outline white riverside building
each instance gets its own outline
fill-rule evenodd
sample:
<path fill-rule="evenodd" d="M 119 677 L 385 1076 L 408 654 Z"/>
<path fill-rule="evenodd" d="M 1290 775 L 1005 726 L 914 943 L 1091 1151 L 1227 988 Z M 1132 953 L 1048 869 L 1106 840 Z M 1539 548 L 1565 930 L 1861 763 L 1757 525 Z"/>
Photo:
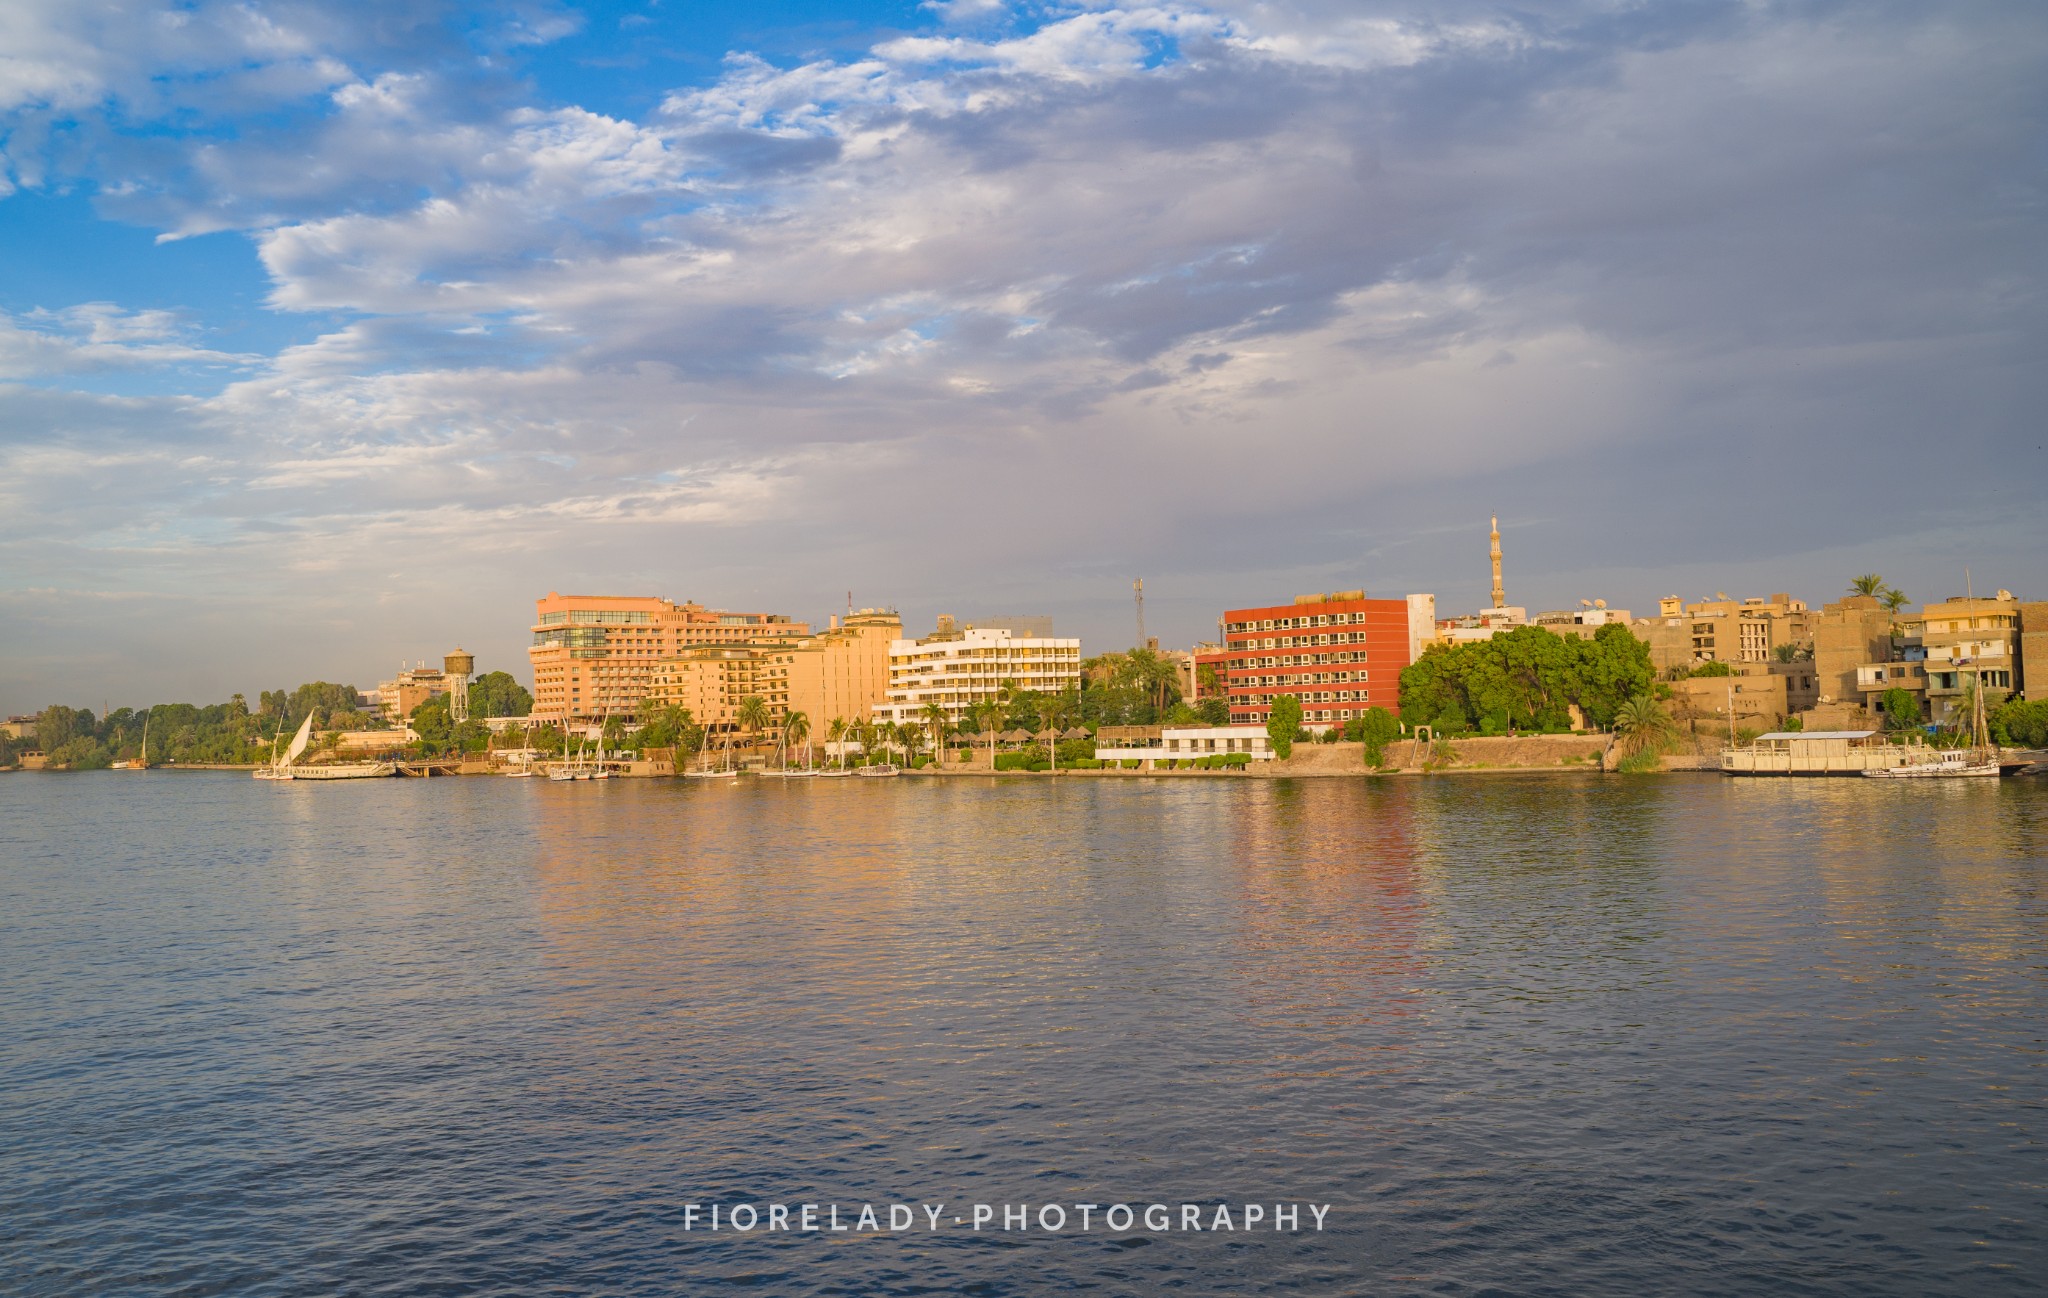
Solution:
<path fill-rule="evenodd" d="M 960 725 L 978 702 L 999 699 L 1006 682 L 1018 690 L 1052 694 L 1079 690 L 1081 683 L 1079 638 L 1015 637 L 1005 628 L 970 628 L 921 640 L 894 640 L 889 647 L 888 687 L 885 700 L 872 705 L 871 714 L 875 721 L 923 723 L 923 707 L 932 702 L 944 708 L 951 724 Z"/>
<path fill-rule="evenodd" d="M 1136 760 L 1189 759 L 1236 752 L 1249 754 L 1252 761 L 1273 760 L 1270 736 L 1263 725 L 1239 725 L 1223 726 L 1154 726 L 1104 727 L 1098 732 L 1095 755 L 1100 760 Z"/>

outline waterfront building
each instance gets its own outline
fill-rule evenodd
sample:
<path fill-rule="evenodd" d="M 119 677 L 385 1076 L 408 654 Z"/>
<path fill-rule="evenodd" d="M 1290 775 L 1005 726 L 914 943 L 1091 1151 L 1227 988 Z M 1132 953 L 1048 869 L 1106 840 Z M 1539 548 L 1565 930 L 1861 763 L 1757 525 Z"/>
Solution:
<path fill-rule="evenodd" d="M 33 739 L 36 733 L 37 717 L 31 713 L 24 715 L 9 715 L 4 722 L 0 722 L 0 731 L 16 739 Z"/>
<path fill-rule="evenodd" d="M 1869 678 L 1859 669 L 1893 660 L 1893 637 L 1902 620 L 1874 596 L 1852 595 L 1823 606 L 1813 621 L 1813 662 L 1819 686 L 1819 704 L 1834 707 L 1830 713 L 1861 708 L 1864 698 L 1860 678 Z"/>
<path fill-rule="evenodd" d="M 1049 620 L 1039 626 L 1049 634 L 1018 637 L 1008 626 L 960 625 L 952 616 L 941 616 L 934 634 L 922 639 L 898 639 L 889 646 L 886 696 L 870 708 L 876 721 L 922 722 L 924 706 L 934 702 L 944 709 L 951 724 L 959 725 L 983 701 L 1000 701 L 1006 689 L 1051 694 L 1080 691 L 1080 639 L 1050 636 Z"/>
<path fill-rule="evenodd" d="M 1923 606 L 1919 619 L 1929 720 L 1944 724 L 1952 722 L 1966 702 L 1968 691 L 1981 680 L 1987 711 L 2021 688 L 2021 604 L 2009 591 L 2000 590 L 1992 597 L 1956 597 Z"/>
<path fill-rule="evenodd" d="M 1659 618 L 1683 618 L 1694 664 L 1712 661 L 1761 663 L 1771 660 L 1780 645 L 1807 646 L 1813 637 L 1813 619 L 1807 604 L 1784 593 L 1736 599 L 1719 592 L 1714 598 L 1683 605 L 1676 595 L 1661 598 Z"/>
<path fill-rule="evenodd" d="M 1714 725 L 1727 726 L 1732 712 L 1735 729 L 1770 730 L 1791 716 L 1811 709 L 1818 700 L 1819 692 L 1814 664 L 1808 661 L 1745 663 L 1731 667 L 1733 675 L 1684 678 L 1671 682 L 1674 714 L 1697 730 L 1710 730 Z"/>
<path fill-rule="evenodd" d="M 1228 610 L 1224 615 L 1226 651 L 1210 660 L 1219 662 L 1227 687 L 1232 724 L 1264 725 L 1275 697 L 1291 694 L 1300 700 L 1305 723 L 1323 727 L 1355 717 L 1374 705 L 1399 711 L 1399 675 L 1437 636 L 1434 595 L 1418 594 L 1401 599 L 1368 599 L 1362 590 L 1296 596 L 1290 604 Z"/>
<path fill-rule="evenodd" d="M 655 663 L 697 646 L 745 644 L 760 641 L 783 642 L 809 635 L 809 626 L 782 615 L 711 609 L 689 600 L 679 604 L 659 597 L 565 596 L 552 591 L 537 603 L 529 653 L 534 675 L 534 720 L 554 724 L 601 719 L 607 715 L 635 718 L 652 685 Z"/>
<path fill-rule="evenodd" d="M 1253 761 L 1272 760 L 1275 755 L 1263 724 L 1218 726 L 1147 726 L 1101 727 L 1096 733 L 1095 757 L 1101 760 L 1143 760 L 1151 770 L 1151 763 L 1164 759 L 1189 759 L 1220 754 L 1247 753 Z"/>
<path fill-rule="evenodd" d="M 415 708 L 432 698 L 452 691 L 454 683 L 449 673 L 440 667 L 431 667 L 419 660 L 413 668 L 402 667 L 394 678 L 380 682 L 375 693 L 377 709 L 386 723 L 395 726 L 405 726 Z"/>
<path fill-rule="evenodd" d="M 750 695 L 761 697 L 768 711 L 770 728 L 778 728 L 791 712 L 803 712 L 816 736 L 821 738 L 831 719 L 862 720 L 888 689 L 890 646 L 902 637 L 901 619 L 893 610 L 868 608 L 848 615 L 843 622 L 835 615 L 826 631 L 812 636 L 696 646 L 655 663 L 646 696 L 653 704 L 686 706 L 697 723 L 715 732 L 735 728 L 741 702 Z"/>

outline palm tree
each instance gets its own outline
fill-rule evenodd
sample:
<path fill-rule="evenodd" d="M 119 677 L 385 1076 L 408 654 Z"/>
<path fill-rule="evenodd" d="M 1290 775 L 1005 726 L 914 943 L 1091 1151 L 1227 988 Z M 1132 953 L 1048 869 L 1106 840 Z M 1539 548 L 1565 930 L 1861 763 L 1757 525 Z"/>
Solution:
<path fill-rule="evenodd" d="M 843 745 L 850 728 L 848 722 L 843 718 L 834 716 L 829 722 L 826 733 L 828 743 L 838 746 L 839 769 L 845 769 L 845 751 Z"/>
<path fill-rule="evenodd" d="M 905 723 L 897 728 L 897 737 L 903 751 L 904 763 L 905 767 L 913 765 L 917 750 L 922 747 L 924 740 L 923 730 L 916 725 Z"/>
<path fill-rule="evenodd" d="M 738 725 L 748 731 L 751 736 L 757 736 L 766 726 L 769 719 L 769 712 L 765 699 L 758 695 L 748 695 L 742 699 L 736 713 L 736 720 Z"/>
<path fill-rule="evenodd" d="M 870 717 L 861 721 L 854 730 L 863 755 L 863 765 L 867 763 L 878 741 L 880 726 Z"/>
<path fill-rule="evenodd" d="M 990 756 L 990 770 L 994 769 L 996 741 L 1001 714 L 1001 705 L 992 699 L 983 699 L 973 704 L 970 713 L 976 723 L 977 729 L 987 734 Z"/>
<path fill-rule="evenodd" d="M 1885 588 L 1885 583 L 1880 574 L 1868 573 L 1853 578 L 1849 588 L 1851 594 L 1866 596 L 1879 596 Z"/>
<path fill-rule="evenodd" d="M 1636 696 L 1622 703 L 1615 713 L 1614 729 L 1622 738 L 1627 755 L 1631 756 L 1647 748 L 1664 746 L 1678 734 L 1678 728 L 1668 712 L 1653 698 L 1646 694 Z"/>
<path fill-rule="evenodd" d="M 1907 596 L 1896 587 L 1887 587 L 1879 597 L 1886 610 L 1893 614 L 1897 614 L 1909 601 Z"/>
<path fill-rule="evenodd" d="M 799 710 L 792 711 L 785 716 L 783 724 L 783 733 L 785 749 L 784 767 L 788 765 L 787 754 L 799 743 L 806 743 L 809 737 L 810 725 L 806 714 Z M 810 765 L 807 755 L 806 768 Z"/>
<path fill-rule="evenodd" d="M 929 730 L 933 753 L 943 761 L 944 740 L 950 729 L 950 718 L 945 708 L 935 701 L 925 703 L 921 711 L 921 716 L 924 726 Z"/>

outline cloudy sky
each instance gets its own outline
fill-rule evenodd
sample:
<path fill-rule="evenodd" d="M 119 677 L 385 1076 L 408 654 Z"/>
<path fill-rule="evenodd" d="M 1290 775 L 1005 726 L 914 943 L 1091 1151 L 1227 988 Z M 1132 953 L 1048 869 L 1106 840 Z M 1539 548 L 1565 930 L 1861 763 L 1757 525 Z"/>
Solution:
<path fill-rule="evenodd" d="M 459 4 L 448 0 L 8 0 L 0 6 L 0 709 L 222 696 L 319 678 L 360 682 L 458 643 L 523 676 L 531 599 L 550 590 L 657 594 L 822 620 L 848 597 L 929 618 L 1046 611 L 1095 650 L 1129 643 L 1131 578 L 1146 578 L 1148 629 L 1179 645 L 1211 632 L 1219 609 L 1320 589 L 1433 590 L 1447 612 L 1486 602 L 1486 517 L 1502 516 L 1511 601 L 1533 607 L 1788 590 L 1817 602 L 1874 568 L 1917 600 L 1997 585 L 2048 598 L 2047 311 L 2048 5 L 2016 3 L 1362 0 L 1011 4 L 997 0 Z"/>

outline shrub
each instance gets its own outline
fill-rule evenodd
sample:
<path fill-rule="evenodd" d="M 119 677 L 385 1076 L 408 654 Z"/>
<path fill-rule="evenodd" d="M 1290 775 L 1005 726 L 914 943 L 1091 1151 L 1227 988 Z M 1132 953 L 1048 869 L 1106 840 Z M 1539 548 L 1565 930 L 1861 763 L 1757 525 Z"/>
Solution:
<path fill-rule="evenodd" d="M 1728 677 L 1734 675 L 1733 667 L 1725 661 L 1713 660 L 1692 667 L 1688 673 L 1691 678 L 1709 678 Z"/>
<path fill-rule="evenodd" d="M 1237 752 L 1222 755 L 1221 764 L 1226 767 L 1248 767 L 1252 759 L 1249 753 Z"/>
<path fill-rule="evenodd" d="M 1121 765 L 1123 769 L 1130 770 L 1140 769 L 1143 763 L 1143 759 L 1121 759 Z"/>
<path fill-rule="evenodd" d="M 1660 769 L 1660 756 L 1654 748 L 1643 748 L 1623 758 L 1617 763 L 1616 770 L 1624 774 L 1640 774 L 1656 772 Z"/>

